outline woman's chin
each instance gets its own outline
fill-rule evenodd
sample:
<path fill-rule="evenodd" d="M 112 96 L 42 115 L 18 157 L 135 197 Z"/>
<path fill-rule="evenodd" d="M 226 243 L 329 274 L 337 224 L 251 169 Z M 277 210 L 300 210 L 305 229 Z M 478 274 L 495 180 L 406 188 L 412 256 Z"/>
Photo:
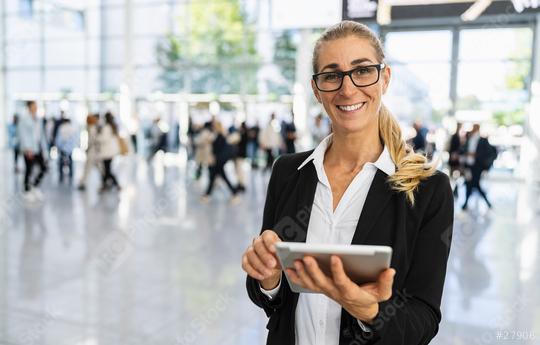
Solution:
<path fill-rule="evenodd" d="M 366 122 L 364 121 L 341 121 L 338 123 L 333 123 L 332 126 L 334 132 L 347 135 L 347 134 L 358 133 L 363 131 L 368 127 Z"/>

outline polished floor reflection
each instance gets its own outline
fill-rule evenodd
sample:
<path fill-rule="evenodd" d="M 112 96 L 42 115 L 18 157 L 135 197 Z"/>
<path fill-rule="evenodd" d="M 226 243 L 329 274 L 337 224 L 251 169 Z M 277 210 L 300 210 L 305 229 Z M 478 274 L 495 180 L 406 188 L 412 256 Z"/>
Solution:
<path fill-rule="evenodd" d="M 22 174 L 15 175 L 10 164 L 1 164 L 0 197 L 0 344 L 106 345 L 111 344 L 195 344 L 200 345 L 231 344 L 263 344 L 266 335 L 264 314 L 250 303 L 244 289 L 244 276 L 240 267 L 240 257 L 243 250 L 259 229 L 268 175 L 262 172 L 249 173 L 249 187 L 238 205 L 228 204 L 229 194 L 226 188 L 217 188 L 210 203 L 201 205 L 199 197 L 207 180 L 193 182 L 191 168 L 181 156 L 158 157 L 152 164 L 134 157 L 124 158 L 116 164 L 123 190 L 98 195 L 96 175 L 85 193 L 67 185 L 58 185 L 55 171 L 50 172 L 43 185 L 44 202 L 27 204 L 20 195 Z M 442 308 L 444 317 L 439 334 L 432 344 L 540 344 L 540 258 L 538 254 L 540 219 L 540 187 L 505 178 L 489 181 L 488 192 L 494 204 L 494 210 L 487 210 L 480 199 L 472 199 L 469 212 L 456 211 L 455 232 Z M 0 154 L 3 162 L 11 162 L 6 152 Z"/>

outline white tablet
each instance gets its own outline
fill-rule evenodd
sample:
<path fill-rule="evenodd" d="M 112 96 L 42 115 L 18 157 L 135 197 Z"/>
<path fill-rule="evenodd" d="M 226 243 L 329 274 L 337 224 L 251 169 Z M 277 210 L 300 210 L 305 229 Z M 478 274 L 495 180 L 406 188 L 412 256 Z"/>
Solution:
<path fill-rule="evenodd" d="M 300 260 L 307 255 L 314 257 L 317 261 L 321 269 L 326 275 L 331 276 L 330 259 L 332 255 L 336 255 L 340 257 L 343 263 L 345 271 L 351 280 L 358 284 L 373 282 L 377 280 L 379 274 L 384 270 L 390 267 L 392 252 L 392 248 L 388 246 L 354 245 L 312 244 L 294 242 L 280 242 L 275 244 L 278 258 L 283 269 L 290 268 L 294 269 L 294 260 Z M 285 273 L 292 291 L 300 293 L 313 293 L 313 291 L 305 289 L 291 282 L 286 272 Z"/>

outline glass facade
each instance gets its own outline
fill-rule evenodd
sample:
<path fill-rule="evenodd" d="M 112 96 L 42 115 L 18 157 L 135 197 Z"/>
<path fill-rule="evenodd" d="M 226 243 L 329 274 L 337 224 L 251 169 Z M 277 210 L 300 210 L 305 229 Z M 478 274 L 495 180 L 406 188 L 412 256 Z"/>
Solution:
<path fill-rule="evenodd" d="M 189 93 L 214 95 L 225 94 L 240 94 L 263 95 L 271 99 L 294 94 L 295 81 L 307 84 L 303 74 L 297 71 L 298 66 L 309 65 L 310 61 L 299 61 L 298 48 L 308 36 L 312 40 L 321 29 L 308 29 L 313 35 L 302 34 L 306 29 L 272 29 L 270 0 L 87 0 L 83 1 L 37 0 L 4 0 L 4 43 L 1 47 L 5 63 L 4 69 L 5 109 L 8 115 L 18 110 L 16 101 L 26 94 L 51 93 L 55 94 L 108 95 L 111 102 L 125 83 L 131 85 L 130 94 L 134 99 L 146 98 L 155 93 Z M 464 111 L 487 111 L 497 124 L 519 124 L 523 122 L 524 108 L 530 96 L 533 36 L 532 26 L 493 27 L 416 27 L 395 29 L 385 26 L 381 32 L 387 54 L 387 59 L 393 71 L 393 83 L 385 100 L 404 123 L 418 118 L 439 123 L 447 116 Z M 100 105 L 99 112 L 107 104 L 88 96 L 89 106 Z M 55 113 L 57 107 L 50 103 L 45 111 Z M 311 109 L 318 106 L 312 101 L 308 113 L 317 113 Z"/>

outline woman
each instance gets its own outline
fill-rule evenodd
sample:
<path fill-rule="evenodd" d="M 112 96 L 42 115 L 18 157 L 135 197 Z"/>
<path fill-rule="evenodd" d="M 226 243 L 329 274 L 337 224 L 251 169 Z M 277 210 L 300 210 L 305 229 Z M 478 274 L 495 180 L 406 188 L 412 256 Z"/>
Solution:
<path fill-rule="evenodd" d="M 320 38 L 314 47 L 312 88 L 317 100 L 322 104 L 331 120 L 333 132 L 314 151 L 283 156 L 275 163 L 269 184 L 263 219 L 263 231 L 246 250 L 242 259 L 242 267 L 248 273 L 247 286 L 249 298 L 269 315 L 267 344 L 426 344 L 436 335 L 441 316 L 439 309 L 449 250 L 453 216 L 453 199 L 448 178 L 426 162 L 426 157 L 414 153 L 405 146 L 398 123 L 380 101 L 390 82 L 391 70 L 385 63 L 380 41 L 365 25 L 346 21 L 329 28 Z M 392 268 L 382 271 L 376 282 L 358 286 L 345 275 L 340 258 L 333 256 L 331 266 L 332 276 L 326 276 L 319 268 L 314 258 L 307 256 L 296 262 L 294 270 L 288 269 L 291 281 L 320 294 L 298 294 L 291 291 L 276 260 L 274 244 L 282 240 L 313 243 L 387 245 L 393 247 Z"/>
<path fill-rule="evenodd" d="M 98 133 L 99 153 L 104 165 L 104 170 L 100 192 L 104 192 L 109 188 L 111 183 L 118 190 L 122 190 L 116 178 L 112 171 L 112 167 L 111 167 L 113 158 L 119 153 L 118 134 L 118 129 L 113 116 L 109 111 L 105 115 L 105 124 Z"/>

